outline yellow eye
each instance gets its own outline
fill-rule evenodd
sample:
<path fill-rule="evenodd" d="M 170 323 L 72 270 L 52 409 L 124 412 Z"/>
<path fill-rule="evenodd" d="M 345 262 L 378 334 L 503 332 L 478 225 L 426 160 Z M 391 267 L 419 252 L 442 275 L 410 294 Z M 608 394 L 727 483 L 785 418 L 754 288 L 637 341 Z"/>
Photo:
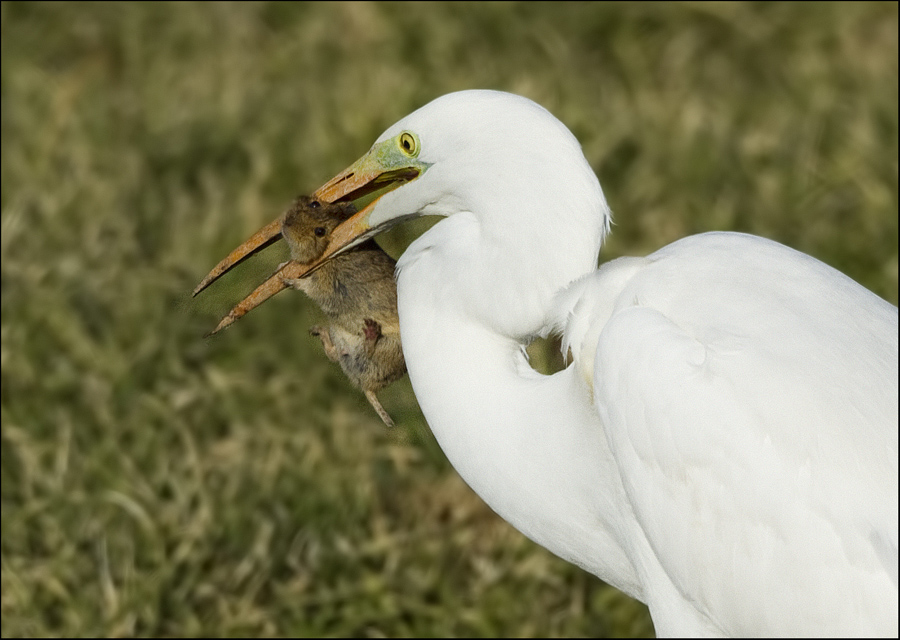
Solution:
<path fill-rule="evenodd" d="M 398 142 L 400 149 L 407 155 L 413 157 L 417 156 L 419 150 L 417 138 L 412 134 L 408 132 L 403 132 L 400 136 Z"/>

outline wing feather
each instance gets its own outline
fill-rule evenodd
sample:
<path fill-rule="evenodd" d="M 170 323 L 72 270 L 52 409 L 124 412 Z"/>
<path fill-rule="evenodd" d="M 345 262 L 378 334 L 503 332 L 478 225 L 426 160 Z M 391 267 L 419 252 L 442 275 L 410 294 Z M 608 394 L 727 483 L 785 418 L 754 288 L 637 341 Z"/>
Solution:
<path fill-rule="evenodd" d="M 676 243 L 647 258 L 613 262 L 569 290 L 567 342 L 584 377 L 592 382 L 595 404 L 643 536 L 634 549 L 651 585 L 656 574 L 665 575 L 677 595 L 660 588 L 658 598 L 679 599 L 726 634 L 874 634 L 897 634 L 898 407 L 897 309 L 819 261 L 773 242 L 739 234 L 704 234 Z"/>

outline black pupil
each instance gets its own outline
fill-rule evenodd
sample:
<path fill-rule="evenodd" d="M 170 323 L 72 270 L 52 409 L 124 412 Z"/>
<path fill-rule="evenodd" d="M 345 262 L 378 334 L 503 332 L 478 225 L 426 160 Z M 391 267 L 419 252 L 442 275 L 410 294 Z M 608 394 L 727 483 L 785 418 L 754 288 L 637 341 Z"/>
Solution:
<path fill-rule="evenodd" d="M 406 139 L 403 142 L 404 147 L 406 150 L 410 150 L 411 146 L 410 140 Z"/>
<path fill-rule="evenodd" d="M 314 230 L 314 234 L 319 237 L 320 237 L 324 236 L 326 232 L 325 228 L 321 227 L 316 227 Z"/>
<path fill-rule="evenodd" d="M 312 208 L 316 209 L 320 207 L 320 203 L 318 201 L 312 200 L 309 205 L 311 209 Z"/>

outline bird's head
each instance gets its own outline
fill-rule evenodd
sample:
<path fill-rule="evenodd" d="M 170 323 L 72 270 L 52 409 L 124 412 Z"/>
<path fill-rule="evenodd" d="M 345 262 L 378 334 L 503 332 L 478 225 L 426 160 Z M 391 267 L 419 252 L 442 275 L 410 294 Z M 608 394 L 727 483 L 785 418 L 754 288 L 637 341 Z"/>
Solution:
<path fill-rule="evenodd" d="M 559 120 L 531 100 L 511 94 L 493 91 L 463 91 L 438 98 L 388 128 L 365 155 L 316 191 L 313 197 L 324 202 L 353 202 L 359 211 L 335 228 L 321 257 L 309 267 L 309 272 L 341 252 L 409 218 L 424 215 L 453 216 L 463 213 L 471 220 L 482 254 L 470 256 L 482 263 L 503 260 L 518 276 L 508 295 L 528 295 L 530 283 L 535 299 L 527 305 L 536 310 L 525 326 L 542 322 L 538 308 L 546 306 L 555 291 L 596 266 L 598 249 L 609 225 L 610 216 L 603 194 L 577 140 Z M 269 225 L 226 258 L 195 290 L 195 294 L 243 258 L 274 240 L 274 225 Z"/>

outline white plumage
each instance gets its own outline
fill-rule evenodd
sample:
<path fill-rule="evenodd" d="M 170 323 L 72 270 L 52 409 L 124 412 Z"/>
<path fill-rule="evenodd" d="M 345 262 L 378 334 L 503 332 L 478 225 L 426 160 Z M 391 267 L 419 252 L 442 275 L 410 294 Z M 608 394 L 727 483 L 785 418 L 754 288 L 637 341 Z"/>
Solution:
<path fill-rule="evenodd" d="M 330 200 L 357 198 L 376 176 L 393 187 L 353 218 L 335 240 L 334 251 L 416 214 L 447 217 L 415 241 L 398 261 L 398 298 L 404 354 L 419 404 L 446 455 L 467 483 L 499 514 L 538 543 L 648 604 L 658 635 L 898 635 L 898 313 L 894 307 L 827 265 L 772 241 L 737 233 L 710 233 L 682 239 L 645 258 L 621 258 L 596 269 L 597 254 L 611 219 L 602 191 L 575 138 L 556 118 L 528 99 L 498 92 L 468 91 L 441 97 L 386 130 L 366 156 L 317 192 Z M 561 330 L 573 365 L 550 377 L 530 368 L 523 350 L 529 339 Z"/>

